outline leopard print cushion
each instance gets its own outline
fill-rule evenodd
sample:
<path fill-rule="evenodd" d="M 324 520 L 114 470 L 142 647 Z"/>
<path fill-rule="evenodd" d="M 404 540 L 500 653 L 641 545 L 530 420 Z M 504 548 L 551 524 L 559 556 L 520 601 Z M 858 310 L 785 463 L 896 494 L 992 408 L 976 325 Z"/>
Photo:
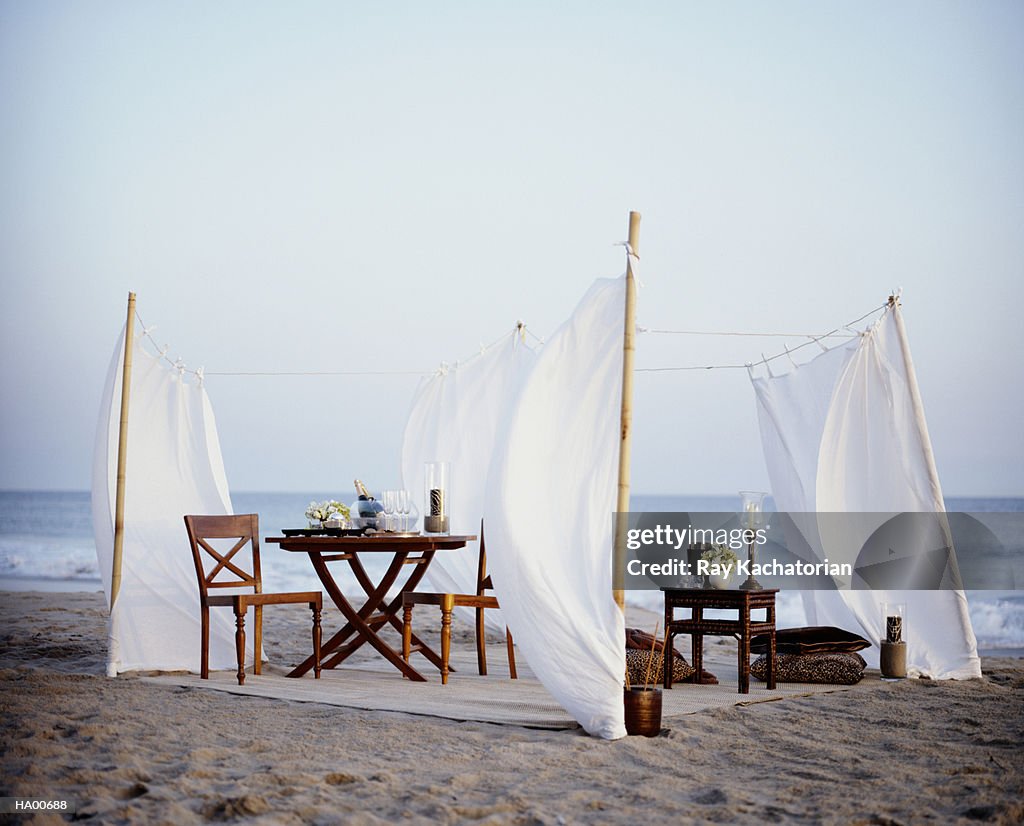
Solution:
<path fill-rule="evenodd" d="M 781 653 L 776 655 L 776 682 L 781 683 L 812 683 L 842 685 L 853 685 L 861 680 L 867 662 L 857 653 L 831 652 L 827 653 L 793 654 Z M 750 671 L 758 680 L 767 681 L 767 655 L 762 655 L 751 664 Z"/>
<path fill-rule="evenodd" d="M 653 664 L 651 664 L 650 673 L 648 678 L 648 664 L 651 658 L 651 651 L 632 648 L 626 648 L 626 664 L 630 685 L 643 685 L 646 677 L 654 684 L 660 684 L 663 678 L 661 651 L 655 651 Z M 673 682 L 683 681 L 693 676 L 694 670 L 681 655 L 677 653 L 674 658 L 673 667 Z"/>

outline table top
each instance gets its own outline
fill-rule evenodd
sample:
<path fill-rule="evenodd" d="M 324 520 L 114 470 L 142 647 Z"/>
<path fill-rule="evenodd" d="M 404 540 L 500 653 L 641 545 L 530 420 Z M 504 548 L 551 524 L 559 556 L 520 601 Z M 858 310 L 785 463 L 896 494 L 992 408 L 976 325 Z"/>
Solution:
<path fill-rule="evenodd" d="M 740 594 L 773 594 L 778 593 L 780 589 L 774 588 L 747 589 L 731 588 L 726 589 L 708 588 L 677 588 L 663 587 L 659 590 L 673 595 L 684 594 L 699 594 L 708 595 L 723 594 L 729 596 Z"/>
<path fill-rule="evenodd" d="M 477 539 L 477 535 L 433 535 L 429 534 L 409 535 L 397 535 L 382 532 L 374 534 L 359 536 L 297 536 L 291 537 L 275 536 L 263 538 L 265 543 L 278 544 L 282 550 L 295 552 L 328 551 L 344 550 L 349 551 L 382 552 L 436 550 L 453 549 L 463 547 L 466 543 Z"/>
<path fill-rule="evenodd" d="M 776 595 L 780 589 L 763 588 L 759 589 L 721 589 L 709 588 L 697 589 L 675 588 L 661 588 L 665 596 L 666 610 L 669 606 L 692 607 L 727 608 L 734 607 L 774 605 Z"/>

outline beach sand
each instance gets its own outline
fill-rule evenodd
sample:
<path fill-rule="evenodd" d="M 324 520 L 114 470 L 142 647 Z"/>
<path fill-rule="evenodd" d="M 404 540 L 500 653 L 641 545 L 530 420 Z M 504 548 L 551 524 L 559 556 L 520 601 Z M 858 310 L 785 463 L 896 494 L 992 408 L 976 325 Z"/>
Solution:
<path fill-rule="evenodd" d="M 239 820 L 255 823 L 613 823 L 850 823 L 854 824 L 1013 823 L 1024 822 L 1024 660 L 984 658 L 985 679 L 965 682 L 903 681 L 869 691 L 838 692 L 694 714 L 658 737 L 602 741 L 577 731 L 549 731 L 255 698 L 154 684 L 130 675 L 108 680 L 104 675 L 106 617 L 101 593 L 4 593 L 0 594 L 0 796 L 74 799 L 78 817 L 101 823 L 196 823 Z M 266 650 L 273 663 L 298 662 L 307 648 L 308 620 L 303 608 L 282 606 L 266 619 Z M 64 822 L 57 814 L 36 814 L 25 822 Z M 455 645 L 468 644 L 470 633 L 461 627 Z"/>

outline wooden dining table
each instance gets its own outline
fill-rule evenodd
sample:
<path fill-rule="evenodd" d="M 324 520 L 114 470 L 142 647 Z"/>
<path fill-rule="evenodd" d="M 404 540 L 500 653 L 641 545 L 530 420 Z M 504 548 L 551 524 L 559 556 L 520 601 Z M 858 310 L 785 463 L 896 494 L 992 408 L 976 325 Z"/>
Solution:
<path fill-rule="evenodd" d="M 477 539 L 476 535 L 399 535 L 383 532 L 359 536 L 286 536 L 265 537 L 265 543 L 279 545 L 283 551 L 307 554 L 327 594 L 344 616 L 345 624 L 321 645 L 321 668 L 334 669 L 365 644 L 369 644 L 412 681 L 427 681 L 423 675 L 403 659 L 401 651 L 389 644 L 380 634 L 389 626 L 401 633 L 403 629 L 400 615 L 403 593 L 414 590 L 425 574 L 437 551 L 456 550 Z M 339 586 L 329 566 L 337 562 L 346 562 L 363 592 L 361 597 L 347 597 Z M 391 554 L 391 560 L 382 576 L 375 581 L 362 562 L 368 554 Z M 412 641 L 429 661 L 440 670 L 442 657 L 414 635 Z M 313 668 L 315 662 L 312 654 L 287 675 L 299 678 Z M 398 582 L 398 593 L 389 600 L 388 592 Z M 357 608 L 353 600 L 363 600 Z"/>

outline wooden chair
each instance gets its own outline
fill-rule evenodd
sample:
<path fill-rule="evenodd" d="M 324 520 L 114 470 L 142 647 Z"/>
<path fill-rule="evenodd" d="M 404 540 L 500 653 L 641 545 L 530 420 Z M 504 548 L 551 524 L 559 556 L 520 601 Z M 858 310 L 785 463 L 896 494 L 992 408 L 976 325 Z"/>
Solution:
<path fill-rule="evenodd" d="M 496 596 L 485 595 L 485 591 L 493 590 L 492 580 L 486 571 L 486 554 L 483 527 L 481 522 L 476 594 L 409 592 L 403 594 L 403 658 L 408 663 L 411 652 L 421 650 L 419 646 L 411 646 L 413 607 L 418 604 L 437 605 L 441 611 L 441 672 L 442 684 L 447 684 L 449 672 L 449 661 L 451 642 L 451 617 L 453 608 L 457 606 L 474 608 L 476 616 L 476 643 L 479 675 L 487 675 L 484 610 L 500 608 Z M 517 679 L 513 637 L 506 626 L 506 642 L 510 675 L 511 679 Z"/>
<path fill-rule="evenodd" d="M 321 675 L 320 659 L 322 595 L 320 591 L 280 593 L 263 593 L 259 551 L 258 515 L 254 514 L 241 515 L 185 515 L 184 520 L 190 541 L 200 592 L 201 620 L 201 679 L 208 679 L 210 619 L 209 610 L 211 606 L 227 606 L 233 608 L 236 619 L 235 641 L 238 667 L 237 676 L 239 685 L 243 685 L 245 677 L 245 616 L 250 606 L 254 607 L 255 619 L 254 650 L 254 674 L 259 675 L 261 671 L 263 605 L 308 603 L 313 615 L 312 636 L 316 679 Z M 252 552 L 252 574 L 240 567 L 240 560 L 233 561 L 240 550 L 251 543 Z M 252 587 L 254 593 L 211 595 L 210 589 Z M 219 551 L 207 541 L 213 539 L 236 539 L 234 546 L 226 552 Z M 204 563 L 210 563 L 209 556 L 217 563 L 207 572 Z M 223 580 L 217 577 L 233 574 L 236 578 Z"/>

